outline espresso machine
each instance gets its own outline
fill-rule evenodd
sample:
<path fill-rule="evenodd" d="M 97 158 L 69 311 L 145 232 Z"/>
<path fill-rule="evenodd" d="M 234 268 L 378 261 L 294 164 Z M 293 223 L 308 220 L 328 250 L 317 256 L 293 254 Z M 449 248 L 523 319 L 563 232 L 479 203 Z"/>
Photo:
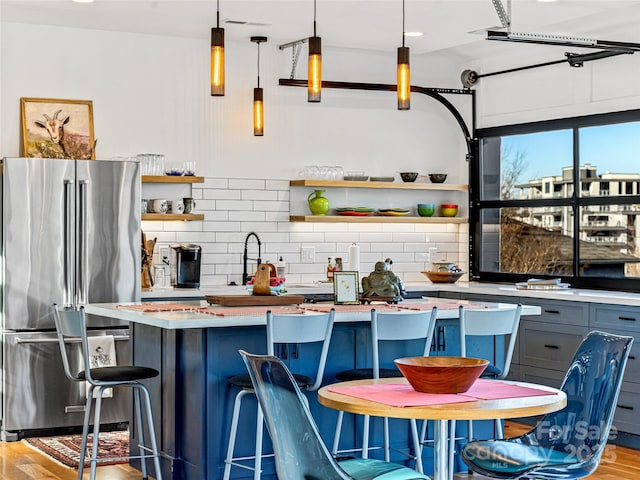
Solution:
<path fill-rule="evenodd" d="M 171 244 L 170 269 L 170 277 L 171 285 L 176 288 L 199 288 L 200 284 L 201 250 L 201 246 L 193 244 Z"/>

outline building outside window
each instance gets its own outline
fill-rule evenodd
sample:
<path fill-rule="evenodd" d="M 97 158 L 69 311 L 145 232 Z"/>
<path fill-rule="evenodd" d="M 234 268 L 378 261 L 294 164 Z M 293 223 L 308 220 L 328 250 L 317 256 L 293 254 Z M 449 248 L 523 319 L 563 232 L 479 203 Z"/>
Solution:
<path fill-rule="evenodd" d="M 640 122 L 640 110 L 618 113 L 517 125 L 478 130 L 479 146 L 479 163 L 472 167 L 470 230 L 472 279 L 491 281 L 519 281 L 531 278 L 562 277 L 564 281 L 582 287 L 640 290 Z"/>

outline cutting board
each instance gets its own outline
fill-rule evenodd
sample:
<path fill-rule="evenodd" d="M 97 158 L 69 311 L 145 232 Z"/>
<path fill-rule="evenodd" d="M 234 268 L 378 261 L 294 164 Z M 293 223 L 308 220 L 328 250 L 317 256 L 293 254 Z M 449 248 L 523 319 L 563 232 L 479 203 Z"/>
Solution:
<path fill-rule="evenodd" d="M 292 294 L 275 296 L 277 295 L 266 296 L 244 295 L 206 295 L 205 298 L 209 304 L 217 304 L 223 306 L 260 306 L 283 305 L 287 305 L 300 304 L 304 302 L 304 295 L 297 295 Z"/>

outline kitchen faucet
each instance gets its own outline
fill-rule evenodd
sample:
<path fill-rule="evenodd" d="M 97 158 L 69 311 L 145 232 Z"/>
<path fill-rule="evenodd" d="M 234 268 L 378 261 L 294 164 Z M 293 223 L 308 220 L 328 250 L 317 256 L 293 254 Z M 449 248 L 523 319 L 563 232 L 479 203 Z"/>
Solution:
<path fill-rule="evenodd" d="M 255 232 L 250 232 L 246 237 L 244 245 L 243 262 L 243 268 L 242 285 L 246 285 L 249 278 L 247 267 L 247 260 L 256 260 L 258 265 L 262 264 L 260 256 L 261 252 L 261 242 L 258 236 Z M 258 257 L 254 259 L 255 258 L 248 258 L 248 251 L 247 247 L 250 236 L 254 236 L 257 242 L 258 246 Z"/>

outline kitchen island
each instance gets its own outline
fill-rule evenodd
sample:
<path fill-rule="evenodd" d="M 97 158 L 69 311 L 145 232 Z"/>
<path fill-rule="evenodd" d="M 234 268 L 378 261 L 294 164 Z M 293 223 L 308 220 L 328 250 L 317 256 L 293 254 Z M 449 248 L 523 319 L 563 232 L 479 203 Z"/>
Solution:
<path fill-rule="evenodd" d="M 235 393 L 226 383 L 229 376 L 247 371 L 237 350 L 241 348 L 254 353 L 264 353 L 266 349 L 265 315 L 241 315 L 231 307 L 215 307 L 222 315 L 213 315 L 190 310 L 207 305 L 202 301 L 181 302 L 182 311 L 141 311 L 128 309 L 116 304 L 90 304 L 85 307 L 88 313 L 132 322 L 134 364 L 156 367 L 161 373 L 159 377 L 146 382 L 151 394 L 154 414 L 161 448 L 169 460 L 163 463 L 164 478 L 183 479 L 219 479 L 222 474 L 232 406 Z M 369 329 L 369 306 L 358 311 L 338 307 L 325 374 L 325 383 L 335 382 L 335 373 L 351 368 L 370 366 Z M 459 353 L 457 321 L 459 301 L 428 299 L 402 302 L 404 306 L 439 304 L 439 334 L 436 340 L 436 355 L 455 355 Z M 312 365 L 304 359 L 316 355 L 315 345 L 286 345 L 278 352 L 291 369 L 302 374 L 311 374 Z M 240 420 L 237 444 L 241 455 L 250 455 L 253 448 L 253 433 L 255 429 L 255 406 L 248 406 Z M 310 395 L 311 410 L 325 439 L 331 439 L 335 425 L 336 413 L 319 405 L 314 395 Z M 355 418 L 344 419 L 342 449 L 357 444 Z M 471 355 L 494 357 L 494 343 L 479 343 L 473 346 Z M 408 444 L 409 434 L 405 426 L 394 430 L 392 444 L 400 447 Z M 233 478 L 251 477 L 253 472 L 233 468 Z M 404 347 L 392 347 L 390 358 L 405 356 Z M 264 478 L 274 478 L 272 464 L 264 462 Z M 539 315 L 539 307 L 524 306 L 523 315 Z M 425 468 L 429 468 L 430 450 L 425 449 Z M 265 452 L 271 450 L 269 439 L 265 438 Z M 488 304 L 493 308 L 501 308 L 501 304 Z M 382 435 L 380 430 L 374 430 L 374 436 Z"/>

